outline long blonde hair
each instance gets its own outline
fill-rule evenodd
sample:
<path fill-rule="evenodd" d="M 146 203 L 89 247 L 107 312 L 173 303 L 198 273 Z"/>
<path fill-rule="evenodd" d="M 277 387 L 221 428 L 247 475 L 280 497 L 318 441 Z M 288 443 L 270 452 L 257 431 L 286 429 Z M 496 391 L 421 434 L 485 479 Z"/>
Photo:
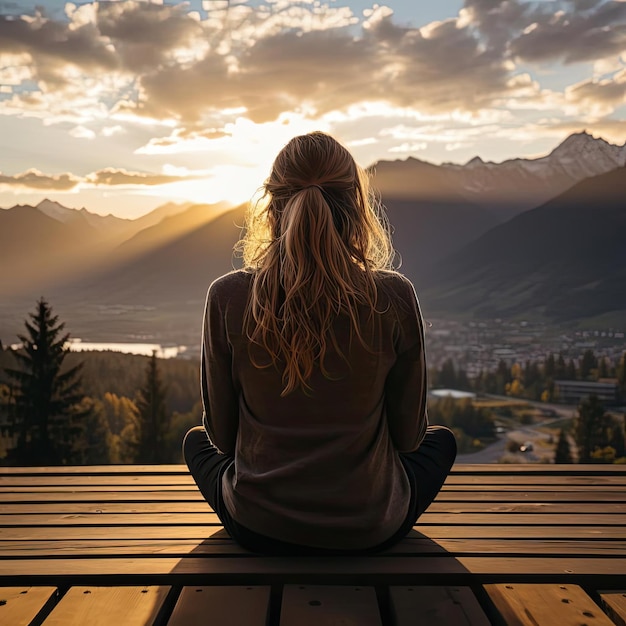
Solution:
<path fill-rule="evenodd" d="M 329 135 L 318 131 L 293 138 L 278 154 L 263 188 L 264 193 L 259 202 L 250 204 L 243 238 L 239 245 L 245 267 L 254 273 L 244 324 L 250 343 L 262 346 L 269 353 L 270 363 L 254 365 L 261 367 L 283 363 L 283 397 L 300 386 L 306 393 L 311 389 L 307 382 L 317 362 L 323 374 L 329 376 L 323 362 L 329 345 L 342 355 L 331 325 L 340 313 L 349 316 L 352 332 L 364 343 L 360 328 L 358 307 L 365 305 L 371 320 L 376 309 L 377 291 L 373 271 L 392 268 L 393 254 L 389 226 L 380 205 L 371 193 L 367 176 L 346 148 Z"/>

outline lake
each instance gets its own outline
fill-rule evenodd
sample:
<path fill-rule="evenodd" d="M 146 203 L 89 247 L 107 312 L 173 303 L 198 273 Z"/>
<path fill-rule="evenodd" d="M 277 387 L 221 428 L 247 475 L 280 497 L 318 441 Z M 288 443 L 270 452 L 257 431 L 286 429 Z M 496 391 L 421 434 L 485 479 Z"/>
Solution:
<path fill-rule="evenodd" d="M 151 356 L 154 350 L 158 358 L 172 358 L 181 357 L 187 350 L 187 346 L 162 346 L 161 344 L 122 342 L 118 343 L 96 342 L 91 342 L 83 341 L 78 338 L 71 338 L 68 343 L 71 351 L 113 351 L 131 354 L 144 355 Z"/>

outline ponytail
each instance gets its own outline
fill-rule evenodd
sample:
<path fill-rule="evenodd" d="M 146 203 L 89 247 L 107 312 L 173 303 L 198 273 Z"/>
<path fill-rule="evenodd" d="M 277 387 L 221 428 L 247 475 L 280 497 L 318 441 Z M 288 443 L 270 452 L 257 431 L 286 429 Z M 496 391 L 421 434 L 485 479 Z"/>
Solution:
<path fill-rule="evenodd" d="M 371 322 L 376 308 L 377 293 L 373 270 L 390 268 L 392 251 L 388 227 L 379 218 L 370 200 L 364 175 L 344 148 L 340 147 L 339 158 L 327 158 L 314 169 L 318 183 L 306 182 L 312 178 L 298 172 L 304 183 L 285 184 L 286 170 L 275 165 L 265 188 L 270 200 L 259 215 L 252 210 L 248 217 L 246 237 L 242 242 L 245 265 L 255 273 L 244 323 L 251 345 L 261 345 L 270 356 L 270 363 L 261 364 L 252 359 L 257 367 L 282 366 L 284 388 L 281 395 L 285 396 L 300 387 L 307 394 L 311 389 L 308 382 L 317 364 L 323 376 L 330 377 L 324 362 L 329 345 L 345 359 L 334 334 L 333 323 L 338 315 L 348 316 L 352 333 L 365 345 L 359 311 L 365 305 Z M 327 135 L 313 133 L 304 137 L 322 141 L 318 135 L 338 144 Z"/>

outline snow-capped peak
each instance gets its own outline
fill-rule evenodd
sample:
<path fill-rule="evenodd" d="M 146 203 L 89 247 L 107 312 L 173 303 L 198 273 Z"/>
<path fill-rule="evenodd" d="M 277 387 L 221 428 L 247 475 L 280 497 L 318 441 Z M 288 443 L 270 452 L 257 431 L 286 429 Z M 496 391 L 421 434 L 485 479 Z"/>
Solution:
<path fill-rule="evenodd" d="M 479 156 L 475 156 L 465 164 L 464 168 L 472 168 L 481 166 L 485 164 L 481 157 Z"/>
<path fill-rule="evenodd" d="M 586 131 L 569 136 L 550 153 L 547 158 L 556 162 L 572 161 L 584 159 L 586 160 L 590 159 L 595 160 L 600 159 L 611 162 L 614 167 L 619 167 L 624 165 L 626 161 L 626 143 L 622 146 L 617 146 L 609 143 L 600 137 L 596 138 L 591 135 Z"/>
<path fill-rule="evenodd" d="M 36 207 L 39 211 L 52 218 L 62 223 L 66 223 L 76 217 L 76 210 L 65 207 L 57 202 L 52 201 L 48 199 L 43 199 Z"/>

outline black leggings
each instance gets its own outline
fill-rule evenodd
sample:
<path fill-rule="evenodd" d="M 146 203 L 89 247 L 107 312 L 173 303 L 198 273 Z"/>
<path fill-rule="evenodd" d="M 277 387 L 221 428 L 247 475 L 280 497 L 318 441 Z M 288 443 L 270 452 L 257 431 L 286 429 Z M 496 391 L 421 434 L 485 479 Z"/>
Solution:
<path fill-rule="evenodd" d="M 256 533 L 236 522 L 227 511 L 222 495 L 222 477 L 228 466 L 235 462 L 233 457 L 220 454 L 210 441 L 204 428 L 199 426 L 188 431 L 183 444 L 184 458 L 197 485 L 205 499 L 213 509 L 232 538 L 243 547 L 254 552 L 278 555 L 292 554 L 315 555 L 364 554 L 387 549 L 405 537 L 439 492 L 454 462 L 456 455 L 456 443 L 453 432 L 443 426 L 429 426 L 424 439 L 417 451 L 399 454 L 408 476 L 411 487 L 411 497 L 407 517 L 397 532 L 385 542 L 365 550 L 343 550 L 315 548 L 288 543 Z"/>

